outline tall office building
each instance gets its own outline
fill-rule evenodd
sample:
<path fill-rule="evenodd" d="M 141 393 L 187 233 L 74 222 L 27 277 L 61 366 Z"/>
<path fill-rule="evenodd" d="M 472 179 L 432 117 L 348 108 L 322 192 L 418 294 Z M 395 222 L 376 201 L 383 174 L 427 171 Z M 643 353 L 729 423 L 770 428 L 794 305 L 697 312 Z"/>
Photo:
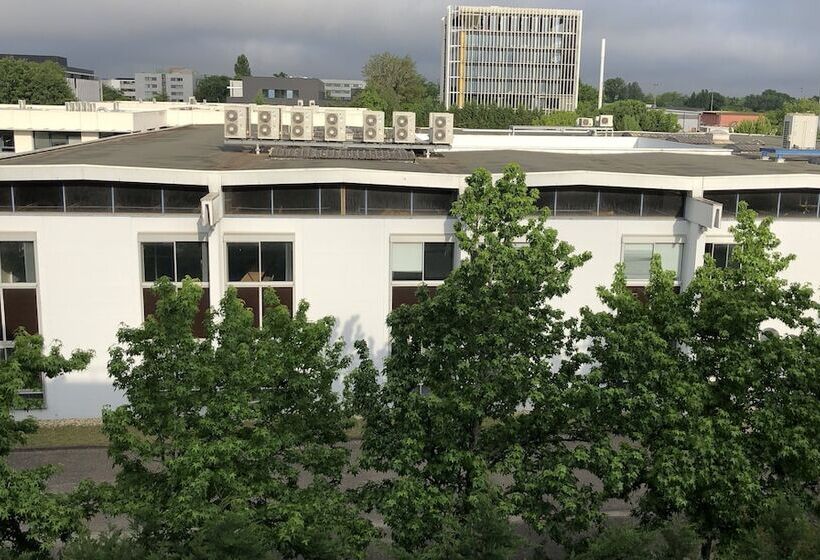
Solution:
<path fill-rule="evenodd" d="M 447 107 L 462 107 L 467 103 L 473 103 L 541 109 L 548 111 L 570 111 L 576 109 L 578 92 L 582 17 L 581 10 L 492 7 L 448 6 L 447 14 L 443 21 L 443 37 L 441 91 L 442 99 Z"/>

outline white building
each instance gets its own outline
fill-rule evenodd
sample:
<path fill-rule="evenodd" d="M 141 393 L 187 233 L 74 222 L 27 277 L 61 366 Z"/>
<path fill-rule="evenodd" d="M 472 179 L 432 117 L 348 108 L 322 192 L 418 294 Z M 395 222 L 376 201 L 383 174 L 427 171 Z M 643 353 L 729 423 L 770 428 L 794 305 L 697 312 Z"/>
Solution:
<path fill-rule="evenodd" d="M 326 99 L 330 99 L 351 100 L 357 91 L 363 90 L 366 86 L 366 81 L 362 80 L 336 79 L 321 79 L 324 85 L 324 94 Z"/>
<path fill-rule="evenodd" d="M 124 96 L 130 99 L 136 99 L 136 82 L 134 78 L 116 78 L 112 79 L 103 80 L 102 83 L 107 86 L 119 91 Z"/>
<path fill-rule="evenodd" d="M 33 397 L 42 397 L 44 407 L 32 413 L 39 418 L 94 417 L 105 406 L 123 402 L 106 372 L 106 361 L 120 324 L 138 325 L 155 305 L 150 285 L 159 275 L 199 277 L 206 289 L 201 306 L 216 305 L 227 286 L 233 285 L 258 317 L 262 288 L 274 288 L 288 307 L 307 299 L 312 317 L 335 316 L 337 334 L 349 343 L 366 338 L 378 362 L 389 352 L 386 316 L 395 306 L 411 300 L 420 281 L 436 287 L 460 259 L 447 209 L 465 185 L 464 177 L 480 165 L 497 174 L 507 162 L 518 161 L 528 173 L 528 184 L 541 190 L 541 202 L 554 210 L 549 224 L 579 251 L 590 250 L 593 258 L 572 275 L 572 290 L 559 305 L 573 315 L 583 305 L 600 308 L 594 288 L 611 280 L 616 263 L 624 261 L 631 286 L 638 290 L 647 283 L 650 255 L 658 253 L 684 286 L 707 251 L 724 262 L 732 242 L 729 230 L 738 200 L 745 200 L 764 215 L 777 215 L 773 229 L 782 240 L 781 251 L 798 255 L 788 272 L 789 280 L 818 284 L 817 248 L 820 244 L 820 166 L 800 160 L 779 164 L 741 156 L 713 146 L 693 146 L 651 138 L 613 137 L 574 137 L 486 133 L 456 134 L 451 150 L 438 157 L 406 161 L 304 159 L 276 159 L 223 143 L 222 112 L 202 106 L 164 113 L 177 122 L 166 129 L 0 158 L 0 347 L 12 348 L 14 329 L 20 325 L 71 348 L 91 348 L 96 354 L 89 368 L 31 388 Z M 200 200 L 207 195 L 212 210 L 203 217 Z M 357 110 L 352 110 L 348 123 L 356 123 Z"/>
<path fill-rule="evenodd" d="M 168 70 L 149 73 L 135 73 L 134 81 L 135 99 L 145 101 L 150 100 L 159 95 L 164 94 L 168 96 L 169 101 L 177 102 L 186 101 L 194 95 L 197 79 L 196 75 L 192 70 L 184 68 L 169 68 Z"/>
<path fill-rule="evenodd" d="M 516 107 L 521 106 L 549 111 L 574 111 L 577 105 L 581 43 L 582 15 L 581 10 L 516 8 L 500 7 L 449 6 L 443 21 L 441 96 L 446 107 L 462 107 L 467 103 Z"/>

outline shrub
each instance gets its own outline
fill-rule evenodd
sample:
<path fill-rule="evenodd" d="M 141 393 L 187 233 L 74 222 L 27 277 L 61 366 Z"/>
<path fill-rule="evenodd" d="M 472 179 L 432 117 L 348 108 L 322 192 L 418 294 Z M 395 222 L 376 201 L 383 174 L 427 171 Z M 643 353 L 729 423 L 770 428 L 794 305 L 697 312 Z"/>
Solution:
<path fill-rule="evenodd" d="M 692 527 L 686 523 L 676 520 L 658 529 L 648 530 L 629 525 L 616 526 L 610 527 L 588 542 L 584 551 L 570 555 L 570 560 L 693 560 L 698 557 L 700 541 Z"/>

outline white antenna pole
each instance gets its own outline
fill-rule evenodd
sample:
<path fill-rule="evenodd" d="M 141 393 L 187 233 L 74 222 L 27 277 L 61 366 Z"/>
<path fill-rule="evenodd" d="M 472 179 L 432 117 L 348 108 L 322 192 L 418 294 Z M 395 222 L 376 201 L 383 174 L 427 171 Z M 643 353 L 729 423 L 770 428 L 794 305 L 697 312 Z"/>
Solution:
<path fill-rule="evenodd" d="M 598 109 L 601 109 L 603 102 L 604 73 L 605 58 L 606 46 L 606 39 L 602 37 L 601 46 L 600 76 L 599 79 L 598 102 Z"/>

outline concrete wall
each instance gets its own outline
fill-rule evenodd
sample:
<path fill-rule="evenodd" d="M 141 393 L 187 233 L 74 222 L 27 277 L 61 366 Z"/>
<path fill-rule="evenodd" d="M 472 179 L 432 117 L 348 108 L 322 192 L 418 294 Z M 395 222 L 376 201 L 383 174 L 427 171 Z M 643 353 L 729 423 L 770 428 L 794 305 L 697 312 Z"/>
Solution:
<path fill-rule="evenodd" d="M 66 78 L 74 94 L 78 101 L 96 102 L 101 100 L 101 82 L 97 80 L 74 78 Z"/>

